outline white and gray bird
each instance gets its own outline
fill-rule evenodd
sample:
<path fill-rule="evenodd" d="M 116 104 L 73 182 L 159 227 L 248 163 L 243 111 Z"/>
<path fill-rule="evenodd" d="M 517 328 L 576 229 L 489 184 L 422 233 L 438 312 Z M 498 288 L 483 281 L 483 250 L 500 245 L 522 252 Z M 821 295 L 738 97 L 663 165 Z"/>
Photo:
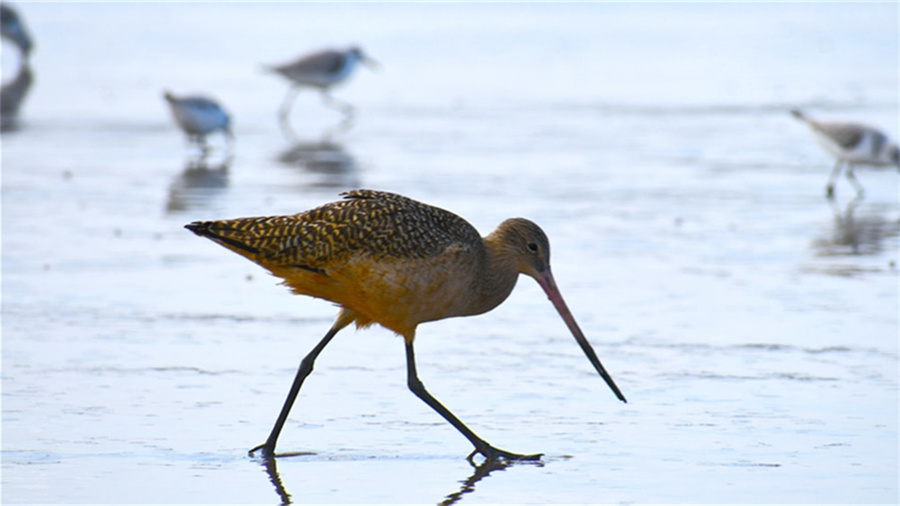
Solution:
<path fill-rule="evenodd" d="M 33 72 L 29 64 L 29 56 L 34 44 L 19 14 L 11 7 L 6 4 L 0 4 L 0 35 L 19 50 L 20 56 L 18 61 L 19 65 L 14 77 L 0 84 L 0 131 L 6 131 L 14 129 L 18 124 L 18 114 L 34 82 Z"/>
<path fill-rule="evenodd" d="M 279 111 L 279 119 L 284 124 L 297 93 L 301 88 L 306 87 L 319 89 L 326 104 L 339 108 L 346 116 L 351 116 L 354 110 L 350 104 L 338 101 L 331 97 L 329 92 L 332 87 L 346 81 L 360 62 L 372 68 L 378 68 L 378 63 L 365 54 L 359 47 L 354 46 L 344 50 L 327 49 L 305 55 L 294 61 L 281 65 L 264 67 L 266 70 L 279 74 L 291 82 L 291 86 Z"/>
<path fill-rule="evenodd" d="M 169 105 L 174 118 L 179 126 L 187 135 L 189 140 L 196 143 L 205 151 L 207 149 L 206 139 L 208 135 L 217 131 L 221 131 L 225 134 L 229 148 L 233 139 L 233 134 L 230 127 L 230 118 L 228 114 L 215 100 L 201 96 L 195 96 L 177 97 L 168 91 L 164 91 L 164 97 Z"/>
<path fill-rule="evenodd" d="M 830 197 L 834 195 L 834 184 L 843 167 L 846 166 L 846 176 L 861 196 L 865 192 L 853 173 L 854 166 L 861 165 L 879 167 L 894 166 L 900 169 L 900 148 L 881 131 L 871 126 L 849 122 L 816 121 L 797 109 L 791 111 L 792 115 L 808 125 L 823 148 L 833 155 L 837 160 L 826 186 L 826 195 Z"/>
<path fill-rule="evenodd" d="M 20 50 L 25 58 L 28 56 L 33 46 L 33 42 L 20 17 L 14 9 L 5 4 L 0 4 L 0 33 L 2 37 L 7 39 L 14 43 Z"/>

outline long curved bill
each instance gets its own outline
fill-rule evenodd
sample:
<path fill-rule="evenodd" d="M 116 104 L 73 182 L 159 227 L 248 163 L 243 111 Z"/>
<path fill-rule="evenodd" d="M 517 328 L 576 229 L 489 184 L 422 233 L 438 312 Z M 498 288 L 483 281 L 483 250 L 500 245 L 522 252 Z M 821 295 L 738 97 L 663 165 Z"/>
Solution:
<path fill-rule="evenodd" d="M 549 268 L 545 272 L 541 273 L 536 279 L 572 333 L 578 343 L 593 366 L 619 399 L 624 402 L 628 402 L 601 363 L 590 343 L 589 343 L 579 327 L 564 301 Z"/>

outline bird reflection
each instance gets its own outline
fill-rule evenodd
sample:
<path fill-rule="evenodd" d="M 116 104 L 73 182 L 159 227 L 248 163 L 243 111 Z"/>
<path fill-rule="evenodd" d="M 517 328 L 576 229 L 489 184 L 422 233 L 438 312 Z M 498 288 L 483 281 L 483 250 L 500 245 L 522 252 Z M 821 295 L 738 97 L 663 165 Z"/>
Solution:
<path fill-rule="evenodd" d="M 834 213 L 832 233 L 830 237 L 817 239 L 813 244 L 820 256 L 873 255 L 881 253 L 883 240 L 896 236 L 900 233 L 900 221 L 891 221 L 880 215 L 870 214 L 856 217 L 855 212 L 864 199 L 859 195 L 847 203 L 843 210 L 834 198 L 827 199 Z"/>
<path fill-rule="evenodd" d="M 353 188 L 359 186 L 356 162 L 353 156 L 347 152 L 341 144 L 330 140 L 327 135 L 320 140 L 311 142 L 298 141 L 278 156 L 278 161 L 288 166 L 301 168 L 306 174 L 316 178 L 309 186 L 327 188 Z"/>
<path fill-rule="evenodd" d="M 206 207 L 214 196 L 221 194 L 228 186 L 229 180 L 228 173 L 232 158 L 229 156 L 215 164 L 209 162 L 207 158 L 208 153 L 204 153 L 188 158 L 183 171 L 174 179 L 169 188 L 169 194 L 166 206 L 167 213 L 176 213 L 191 209 Z"/>

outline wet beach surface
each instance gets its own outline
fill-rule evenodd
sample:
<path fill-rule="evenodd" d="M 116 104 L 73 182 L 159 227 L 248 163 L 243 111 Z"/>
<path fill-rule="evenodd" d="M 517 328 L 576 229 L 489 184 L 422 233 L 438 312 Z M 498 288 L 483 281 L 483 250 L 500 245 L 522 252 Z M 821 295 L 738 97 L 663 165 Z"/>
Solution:
<path fill-rule="evenodd" d="M 896 503 L 898 499 L 898 252 L 900 248 L 900 178 L 894 169 L 858 169 L 863 198 L 841 177 L 833 201 L 823 195 L 833 160 L 787 111 L 796 106 L 819 118 L 862 120 L 898 139 L 898 5 L 692 5 L 344 4 L 18 4 L 36 43 L 32 61 L 36 79 L 18 128 L 2 135 L 2 503 L 548 503 Z M 507 217 L 524 216 L 541 225 L 551 239 L 553 272 L 568 305 L 629 402 L 619 403 L 593 370 L 536 283 L 524 276 L 507 302 L 488 314 L 421 325 L 416 343 L 419 375 L 430 391 L 486 441 L 514 452 L 545 452 L 542 462 L 490 470 L 469 465 L 469 442 L 407 390 L 402 339 L 383 329 L 345 330 L 323 351 L 280 438 L 277 468 L 246 453 L 268 435 L 300 360 L 328 329 L 336 310 L 330 303 L 292 295 L 259 267 L 183 229 L 188 221 L 297 212 L 337 199 L 340 191 L 361 187 L 393 191 L 453 211 L 486 234 Z M 291 116 L 294 132 L 282 132 L 275 118 L 288 84 L 259 70 L 319 47 L 357 43 L 382 64 L 378 73 L 362 68 L 333 95 L 358 107 L 352 124 L 310 92 L 300 93 Z M 185 144 L 161 98 L 163 90 L 212 94 L 233 114 L 237 140 L 230 156 L 218 137 L 207 157 Z M 4 45 L 4 80 L 14 62 Z"/>

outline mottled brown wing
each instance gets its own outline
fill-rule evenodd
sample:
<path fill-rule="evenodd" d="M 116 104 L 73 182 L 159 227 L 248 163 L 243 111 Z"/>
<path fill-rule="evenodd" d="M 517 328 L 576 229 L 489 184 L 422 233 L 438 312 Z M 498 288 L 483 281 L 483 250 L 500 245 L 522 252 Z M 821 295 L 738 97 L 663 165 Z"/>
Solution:
<path fill-rule="evenodd" d="M 344 193 L 345 200 L 334 202 L 296 215 L 250 218 L 193 224 L 188 227 L 265 266 L 297 267 L 325 273 L 330 264 L 360 254 L 375 258 L 427 258 L 440 253 L 450 246 L 456 244 L 474 248 L 482 241 L 477 230 L 466 221 L 453 213 L 392 193 L 367 190 L 359 190 Z"/>

